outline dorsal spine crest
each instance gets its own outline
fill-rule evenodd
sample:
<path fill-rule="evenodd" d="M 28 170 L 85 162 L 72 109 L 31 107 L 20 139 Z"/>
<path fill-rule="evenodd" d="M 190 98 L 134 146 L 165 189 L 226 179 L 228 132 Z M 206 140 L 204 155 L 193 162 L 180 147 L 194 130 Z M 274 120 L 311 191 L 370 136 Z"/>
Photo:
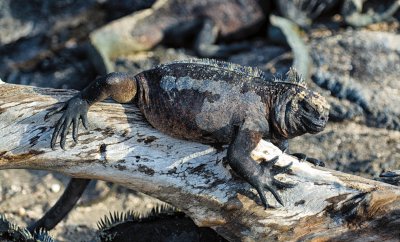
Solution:
<path fill-rule="evenodd" d="M 263 71 L 259 69 L 254 67 L 244 66 L 237 64 L 223 61 L 219 60 L 202 58 L 204 59 L 199 59 L 191 58 L 193 59 L 179 60 L 157 66 L 156 68 L 171 64 L 178 64 L 182 63 L 182 64 L 186 63 L 191 64 L 196 64 L 209 66 L 219 68 L 226 70 L 236 72 L 245 75 L 250 76 L 264 80 L 268 80 L 267 76 L 266 75 Z"/>
<path fill-rule="evenodd" d="M 294 67 L 290 67 L 289 71 L 286 73 L 284 78 L 280 75 L 274 77 L 273 80 L 273 81 L 277 83 L 281 83 L 293 85 L 301 87 L 305 89 L 307 89 L 306 83 L 304 79 L 302 77 L 297 71 Z"/>
<path fill-rule="evenodd" d="M 161 64 L 154 68 L 162 68 L 168 65 L 173 64 L 196 64 L 209 66 L 223 69 L 229 71 L 235 72 L 240 74 L 262 79 L 263 80 L 272 83 L 280 83 L 294 85 L 307 89 L 305 81 L 302 77 L 296 70 L 295 68 L 291 67 L 285 75 L 285 79 L 280 76 L 272 78 L 268 78 L 264 71 L 254 67 L 244 66 L 238 64 L 212 59 L 199 59 L 191 58 L 193 59 L 180 60 L 174 61 L 169 63 Z"/>

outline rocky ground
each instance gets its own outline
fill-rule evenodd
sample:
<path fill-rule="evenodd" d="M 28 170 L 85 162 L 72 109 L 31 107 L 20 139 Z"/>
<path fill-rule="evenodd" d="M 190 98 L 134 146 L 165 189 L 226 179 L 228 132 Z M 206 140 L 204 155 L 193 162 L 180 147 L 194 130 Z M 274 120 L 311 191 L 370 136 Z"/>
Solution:
<path fill-rule="evenodd" d="M 309 86 L 326 96 L 332 107 L 330 122 L 324 131 L 316 135 L 307 135 L 290 140 L 291 152 L 302 152 L 325 161 L 326 165 L 331 168 L 371 178 L 378 176 L 381 172 L 400 168 L 400 70 L 400 46 L 399 23 L 398 19 L 391 22 L 373 25 L 363 29 L 343 28 L 330 29 L 318 26 L 306 36 L 314 62 L 313 79 L 308 81 Z M 28 4 L 13 0 L 0 0 L 0 27 L 2 31 L 0 38 L 0 78 L 6 82 L 45 87 L 81 89 L 98 75 L 90 60 L 86 50 L 88 45 L 88 33 L 112 20 L 134 11 L 151 5 L 151 1 L 109 1 L 105 0 L 77 1 L 32 1 Z M 58 241 L 91 241 L 95 234 L 97 221 L 110 212 L 133 210 L 145 213 L 158 204 L 158 201 L 143 194 L 103 182 L 92 183 L 77 207 L 51 233 Z M 0 171 L 0 212 L 19 225 L 24 226 L 39 218 L 60 196 L 69 178 L 63 175 L 41 171 L 15 170 Z M 253 49 L 231 56 L 228 60 L 236 63 L 258 67 L 270 73 L 277 75 L 284 72 L 292 62 L 289 48 L 285 46 L 275 45 L 266 40 L 264 35 L 251 40 Z M 114 60 L 118 70 L 136 73 L 159 63 L 194 56 L 190 50 L 159 47 L 152 51 L 133 55 L 121 56 Z"/>

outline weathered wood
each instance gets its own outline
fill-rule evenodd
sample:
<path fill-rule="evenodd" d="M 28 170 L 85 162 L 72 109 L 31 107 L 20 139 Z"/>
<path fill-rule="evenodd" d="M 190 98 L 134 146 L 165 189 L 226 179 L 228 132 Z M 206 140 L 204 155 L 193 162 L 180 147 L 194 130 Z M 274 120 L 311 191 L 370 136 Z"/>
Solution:
<path fill-rule="evenodd" d="M 379 182 L 310 165 L 285 154 L 268 142 L 262 141 L 253 153 L 253 157 L 263 157 L 267 159 L 279 155 L 279 164 L 293 163 L 292 174 L 278 177 L 283 180 L 297 184 L 295 188 L 279 191 L 286 206 L 280 206 L 269 193 L 267 202 L 276 207 L 264 210 L 255 190 L 240 179 L 231 174 L 223 161 L 225 152 L 206 145 L 175 139 L 156 131 L 145 122 L 137 109 L 132 105 L 123 105 L 112 103 L 102 103 L 94 105 L 89 112 L 90 131 L 81 130 L 78 144 L 74 145 L 70 136 L 67 143 L 67 150 L 57 149 L 52 151 L 49 146 L 52 127 L 59 114 L 45 121 L 44 117 L 47 112 L 76 93 L 75 91 L 38 88 L 0 83 L 0 169 L 22 168 L 58 171 L 75 177 L 99 179 L 114 182 L 158 198 L 180 208 L 195 220 L 198 225 L 211 227 L 230 241 L 398 241 L 400 237 L 400 188 Z"/>

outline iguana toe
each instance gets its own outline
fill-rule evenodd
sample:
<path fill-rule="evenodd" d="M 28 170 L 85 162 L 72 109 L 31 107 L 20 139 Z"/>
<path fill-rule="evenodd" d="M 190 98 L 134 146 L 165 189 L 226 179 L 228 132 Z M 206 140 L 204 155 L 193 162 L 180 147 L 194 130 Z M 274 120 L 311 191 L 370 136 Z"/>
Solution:
<path fill-rule="evenodd" d="M 271 167 L 271 171 L 270 171 L 273 176 L 278 175 L 276 174 L 287 173 L 289 171 L 293 163 L 291 161 L 288 165 L 282 166 L 277 166 L 275 165 Z"/>
<path fill-rule="evenodd" d="M 290 154 L 290 155 L 294 156 L 300 160 L 301 161 L 306 161 L 316 166 L 318 166 L 325 167 L 325 163 L 324 162 L 320 160 L 315 158 L 309 157 L 303 153 L 294 153 Z"/>
<path fill-rule="evenodd" d="M 253 185 L 256 189 L 260 197 L 262 203 L 266 210 L 266 208 L 270 207 L 267 202 L 266 198 L 264 194 L 266 188 L 270 192 L 281 205 L 284 206 L 283 200 L 282 199 L 276 190 L 276 188 L 281 189 L 291 188 L 295 186 L 295 184 L 287 183 L 277 180 L 274 176 L 278 174 L 285 173 L 290 170 L 292 163 L 284 166 L 277 166 L 275 165 L 279 158 L 278 155 L 270 160 L 261 162 L 260 165 L 263 167 L 264 171 L 263 175 L 260 177 L 258 177 L 258 182 L 254 185 Z"/>

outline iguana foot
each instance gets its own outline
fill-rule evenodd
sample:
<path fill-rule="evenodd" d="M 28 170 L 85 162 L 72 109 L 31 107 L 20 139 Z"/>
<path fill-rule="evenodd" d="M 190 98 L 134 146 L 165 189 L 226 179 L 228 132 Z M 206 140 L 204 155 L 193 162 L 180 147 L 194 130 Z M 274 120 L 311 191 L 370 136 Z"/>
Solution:
<path fill-rule="evenodd" d="M 59 112 L 64 111 L 62 116 L 57 122 L 55 126 L 51 141 L 51 148 L 54 150 L 58 136 L 60 135 L 61 139 L 60 140 L 60 145 L 62 149 L 65 149 L 66 137 L 68 130 L 72 124 L 73 130 L 72 137 L 75 142 L 77 142 L 77 136 L 79 124 L 79 119 L 81 119 L 84 127 L 88 130 L 88 123 L 87 114 L 89 107 L 89 103 L 78 96 L 75 96 L 66 102 L 66 104 L 46 114 L 45 119 Z"/>
<path fill-rule="evenodd" d="M 379 178 L 376 178 L 376 180 L 390 184 L 398 186 L 400 186 L 400 170 L 393 170 L 395 171 L 390 171 L 384 172 L 379 175 Z"/>
<path fill-rule="evenodd" d="M 322 161 L 318 159 L 309 157 L 303 153 L 294 153 L 290 154 L 290 155 L 294 156 L 300 160 L 301 161 L 306 161 L 316 166 L 318 166 L 325 167 L 325 163 Z"/>
<path fill-rule="evenodd" d="M 283 202 L 276 190 L 275 187 L 279 189 L 293 188 L 296 184 L 287 183 L 277 180 L 274 176 L 279 174 L 286 173 L 290 170 L 292 163 L 284 166 L 279 166 L 275 165 L 279 158 L 278 155 L 272 159 L 268 161 L 263 161 L 259 164 L 262 167 L 263 173 L 260 177 L 255 177 L 256 182 L 250 182 L 255 188 L 259 194 L 261 200 L 266 210 L 269 206 L 264 195 L 264 189 L 270 191 L 277 201 L 283 206 L 284 206 Z"/>

